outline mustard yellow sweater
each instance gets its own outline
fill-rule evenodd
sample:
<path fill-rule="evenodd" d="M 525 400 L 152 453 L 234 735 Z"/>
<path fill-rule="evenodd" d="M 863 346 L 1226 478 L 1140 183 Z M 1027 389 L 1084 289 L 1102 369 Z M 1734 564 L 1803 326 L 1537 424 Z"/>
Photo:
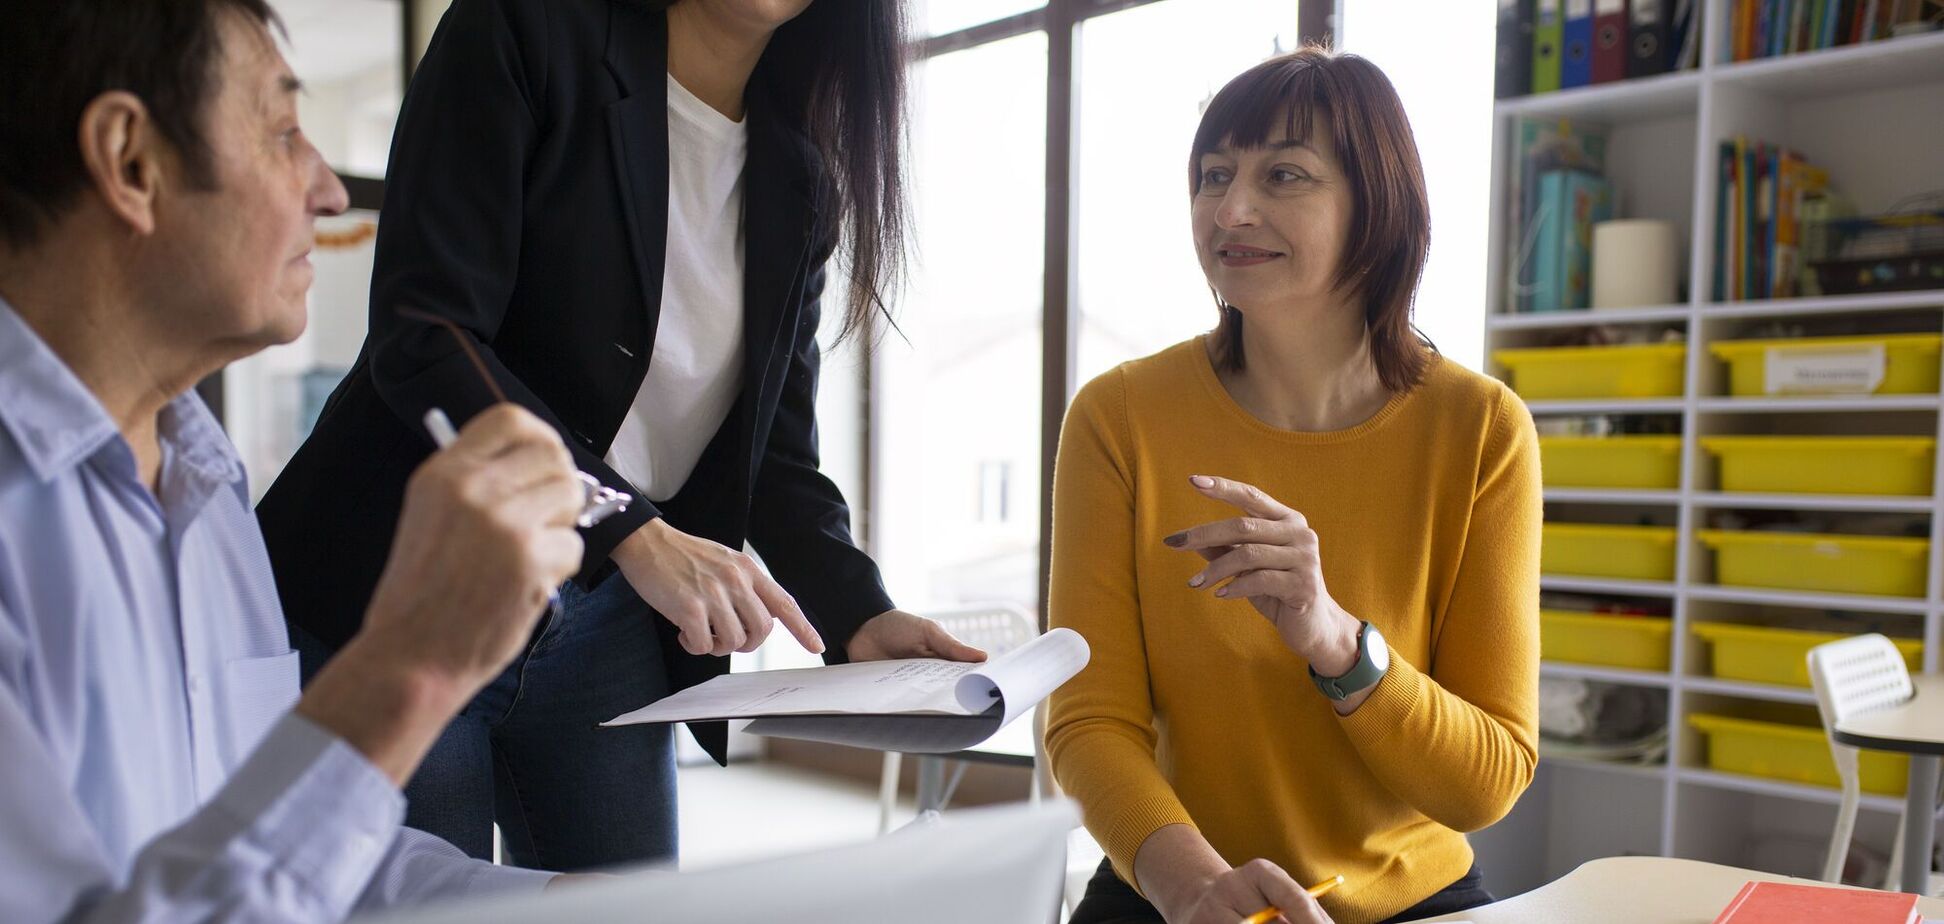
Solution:
<path fill-rule="evenodd" d="M 1295 433 L 1267 426 L 1237 405 L 1220 384 L 1199 337 L 1101 375 L 1080 391 L 1065 420 L 1056 469 L 1050 623 L 1075 629 L 1091 644 L 1091 663 L 1051 698 L 1046 742 L 1055 774 L 1126 881 L 1142 841 L 1168 823 L 1193 824 L 1231 865 L 1266 857 L 1306 885 L 1340 873 L 1347 881 L 1322 902 L 1338 922 L 1374 921 L 1395 914 L 1461 877 L 1473 858 L 1462 834 L 1500 819 L 1530 782 L 1536 762 L 1540 478 L 1534 426 L 1520 401 L 1496 381 L 1433 357 L 1422 383 L 1354 429 Z M 1341 607 L 1379 628 L 1394 649 L 1388 674 L 1354 714 L 1340 718 L 1307 677 L 1306 665 L 1246 601 L 1224 601 L 1186 584 L 1204 562 L 1161 542 L 1171 532 L 1240 514 L 1197 493 L 1187 480 L 1198 473 L 1249 481 L 1303 514 L 1319 535 L 1326 588 Z"/>

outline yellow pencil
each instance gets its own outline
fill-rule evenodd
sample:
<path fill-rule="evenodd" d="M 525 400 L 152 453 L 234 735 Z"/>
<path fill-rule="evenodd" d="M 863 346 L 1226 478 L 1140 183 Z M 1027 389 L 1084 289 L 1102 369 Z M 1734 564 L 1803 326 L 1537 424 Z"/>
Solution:
<path fill-rule="evenodd" d="M 1340 874 L 1308 888 L 1306 892 L 1311 898 L 1318 898 L 1326 894 L 1343 883 L 1344 877 Z M 1245 918 L 1240 924 L 1267 924 L 1281 915 L 1281 910 L 1273 905 Z"/>

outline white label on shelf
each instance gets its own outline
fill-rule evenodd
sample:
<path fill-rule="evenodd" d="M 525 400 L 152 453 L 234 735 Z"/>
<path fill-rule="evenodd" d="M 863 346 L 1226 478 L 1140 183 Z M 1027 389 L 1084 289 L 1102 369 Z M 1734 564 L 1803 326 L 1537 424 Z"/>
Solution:
<path fill-rule="evenodd" d="M 1886 351 L 1883 343 L 1849 347 L 1771 347 L 1765 351 L 1765 391 L 1769 394 L 1871 394 L 1882 384 L 1885 375 Z"/>

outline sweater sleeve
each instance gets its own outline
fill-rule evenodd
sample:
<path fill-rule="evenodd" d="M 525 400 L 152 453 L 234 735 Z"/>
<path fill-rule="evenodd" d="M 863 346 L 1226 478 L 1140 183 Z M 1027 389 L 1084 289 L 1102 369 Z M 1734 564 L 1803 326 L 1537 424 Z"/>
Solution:
<path fill-rule="evenodd" d="M 1135 853 L 1150 834 L 1168 824 L 1193 822 L 1156 762 L 1156 731 L 1135 574 L 1133 470 L 1125 454 L 1126 412 L 1122 373 L 1116 370 L 1091 381 L 1076 397 L 1062 428 L 1055 471 L 1049 625 L 1071 628 L 1086 638 L 1092 652 L 1088 667 L 1050 696 L 1046 740 L 1053 771 L 1062 788 L 1080 804 L 1085 825 L 1100 843 L 1123 880 L 1132 883 Z"/>
<path fill-rule="evenodd" d="M 1431 644 L 1431 664 L 1419 667 L 1393 654 L 1388 672 L 1362 707 L 1342 720 L 1349 739 L 1369 770 L 1393 794 L 1428 817 L 1457 831 L 1477 831 L 1504 816 L 1532 780 L 1537 760 L 1538 598 L 1542 497 L 1536 433 L 1525 407 L 1501 390 L 1492 432 L 1486 438 L 1458 572 Z"/>

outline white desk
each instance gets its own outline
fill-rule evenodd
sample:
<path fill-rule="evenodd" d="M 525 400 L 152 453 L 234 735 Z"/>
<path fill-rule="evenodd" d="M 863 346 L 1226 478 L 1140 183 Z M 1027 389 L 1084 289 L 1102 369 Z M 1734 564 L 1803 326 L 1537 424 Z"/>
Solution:
<path fill-rule="evenodd" d="M 1900 752 L 1910 755 L 1907 786 L 1901 883 L 1904 890 L 1921 894 L 1927 885 L 1934 833 L 1932 820 L 1939 777 L 1939 756 L 1944 754 L 1944 676 L 1920 675 L 1912 677 L 1916 695 L 1901 705 L 1856 716 L 1836 724 L 1831 736 L 1839 743 L 1872 750 Z"/>
<path fill-rule="evenodd" d="M 1548 885 L 1504 901 L 1426 921 L 1468 921 L 1485 924 L 1710 924 L 1749 880 L 1772 881 L 1817 885 L 1825 883 L 1690 860 L 1649 857 L 1616 857 L 1590 861 Z M 1917 907 L 1925 918 L 1944 918 L 1944 899 L 1920 898 Z"/>

